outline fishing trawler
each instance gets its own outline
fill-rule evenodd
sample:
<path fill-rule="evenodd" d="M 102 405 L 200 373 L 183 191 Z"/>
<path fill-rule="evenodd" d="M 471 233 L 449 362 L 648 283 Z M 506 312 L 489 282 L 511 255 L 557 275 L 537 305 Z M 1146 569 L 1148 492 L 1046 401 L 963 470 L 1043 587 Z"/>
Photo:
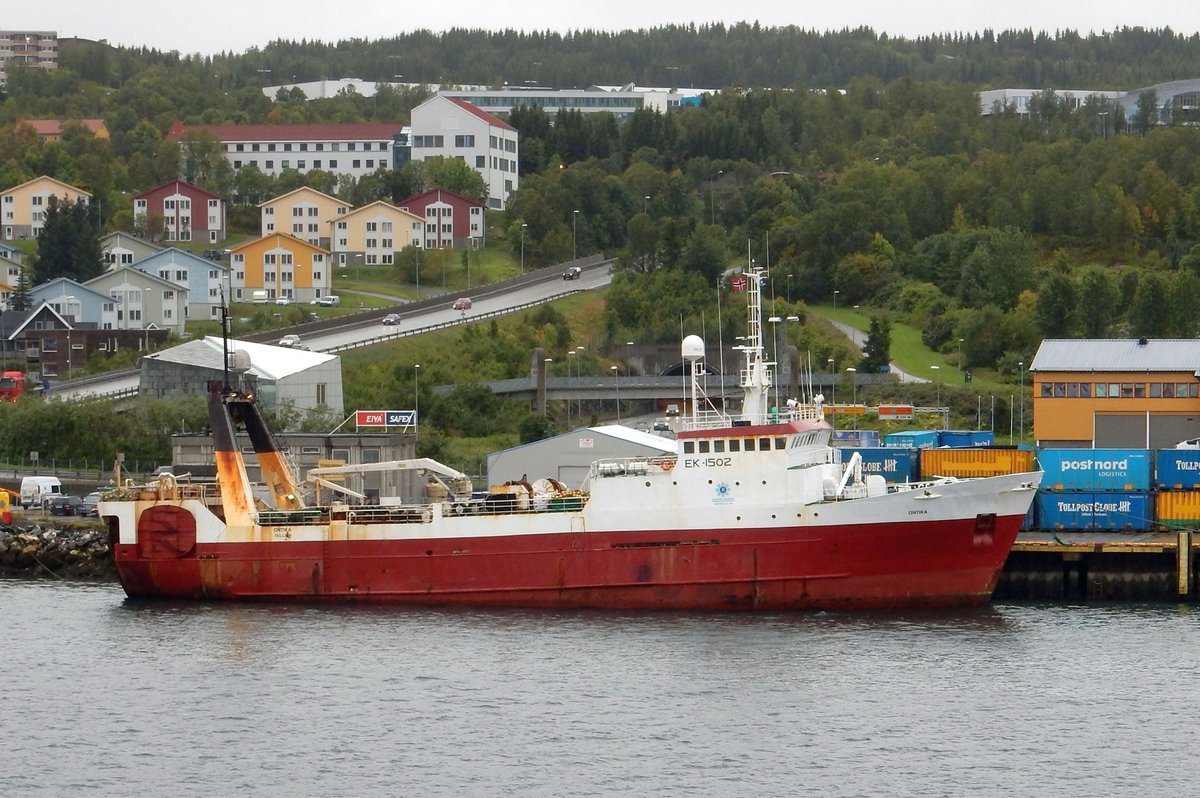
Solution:
<path fill-rule="evenodd" d="M 217 472 L 215 485 L 186 484 L 167 474 L 146 485 L 125 484 L 108 494 L 98 510 L 109 526 L 117 574 L 131 598 L 338 602 L 562 608 L 765 611 L 966 606 L 987 603 L 1040 481 L 1040 472 L 890 485 L 880 475 L 865 474 L 858 454 L 833 448 L 820 394 L 772 407 L 773 364 L 765 358 L 762 330 L 762 269 L 745 270 L 749 333 L 740 345 L 742 406 L 732 413 L 702 390 L 704 342 L 694 334 L 684 339 L 681 352 L 690 365 L 690 387 L 673 456 L 605 459 L 593 463 L 583 490 L 570 490 L 551 479 L 479 495 L 464 474 L 428 459 L 309 470 L 303 482 L 290 468 L 251 395 L 230 385 L 227 344 L 225 384 L 211 383 L 208 398 Z M 427 486 L 420 497 L 366 504 L 343 484 L 348 470 L 419 473 Z M 266 498 L 255 495 L 238 440 L 248 435 L 262 472 Z"/>

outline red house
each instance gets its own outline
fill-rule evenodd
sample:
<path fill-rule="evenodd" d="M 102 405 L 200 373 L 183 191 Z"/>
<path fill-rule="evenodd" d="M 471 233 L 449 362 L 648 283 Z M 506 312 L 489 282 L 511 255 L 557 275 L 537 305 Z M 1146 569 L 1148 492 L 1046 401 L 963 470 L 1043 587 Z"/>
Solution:
<path fill-rule="evenodd" d="M 423 249 L 456 248 L 467 246 L 480 247 L 485 243 L 484 205 L 448 189 L 434 188 L 396 203 L 397 207 L 424 219 Z"/>
<path fill-rule="evenodd" d="M 181 180 L 173 180 L 134 197 L 134 218 L 150 240 L 220 242 L 226 237 L 226 212 L 224 200 L 217 195 Z"/>

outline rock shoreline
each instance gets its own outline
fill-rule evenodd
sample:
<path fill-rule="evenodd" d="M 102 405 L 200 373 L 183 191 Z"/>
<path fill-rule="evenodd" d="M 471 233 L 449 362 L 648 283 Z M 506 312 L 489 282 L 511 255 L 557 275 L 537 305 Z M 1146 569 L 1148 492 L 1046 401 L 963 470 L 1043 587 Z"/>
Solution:
<path fill-rule="evenodd" d="M 0 526 L 0 577 L 15 578 L 115 581 L 116 574 L 106 528 L 101 524 L 94 522 L 28 520 L 15 522 L 12 526 Z"/>

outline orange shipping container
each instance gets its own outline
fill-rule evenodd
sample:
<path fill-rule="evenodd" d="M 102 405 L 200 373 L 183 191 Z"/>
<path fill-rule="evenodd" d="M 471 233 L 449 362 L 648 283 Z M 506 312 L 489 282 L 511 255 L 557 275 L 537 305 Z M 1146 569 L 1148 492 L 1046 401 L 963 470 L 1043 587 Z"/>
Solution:
<path fill-rule="evenodd" d="M 921 449 L 920 454 L 920 477 L 927 480 L 936 477 L 955 477 L 960 478 L 983 477 L 1030 472 L 1036 470 L 1034 466 L 1034 454 L 1032 450 L 986 448 L 953 448 L 949 449 Z"/>
<path fill-rule="evenodd" d="M 1200 525 L 1200 490 L 1184 490 L 1180 491 L 1161 491 L 1156 494 L 1156 512 L 1155 516 L 1158 526 L 1165 529 L 1195 526 Z"/>

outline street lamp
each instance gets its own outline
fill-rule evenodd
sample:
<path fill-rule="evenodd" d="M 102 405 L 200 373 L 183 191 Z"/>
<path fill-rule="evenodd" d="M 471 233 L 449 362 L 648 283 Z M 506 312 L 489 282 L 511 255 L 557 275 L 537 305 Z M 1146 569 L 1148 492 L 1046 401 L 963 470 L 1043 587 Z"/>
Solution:
<path fill-rule="evenodd" d="M 576 354 L 580 355 L 577 365 L 577 376 L 582 378 L 582 354 L 585 349 L 583 345 L 576 346 Z M 579 395 L 577 399 L 577 411 L 579 422 L 582 425 L 582 395 Z"/>
<path fill-rule="evenodd" d="M 791 283 L 793 275 L 789 272 L 786 276 L 787 280 L 787 299 L 789 306 L 791 303 Z"/>
<path fill-rule="evenodd" d="M 416 455 L 416 451 L 419 434 L 419 374 L 420 364 L 414 364 L 414 412 L 413 416 L 414 438 L 414 456 Z"/>
<path fill-rule="evenodd" d="M 547 382 L 549 378 L 549 372 L 550 364 L 554 361 L 551 357 L 544 358 L 543 375 L 543 382 Z M 543 404 L 543 415 L 545 416 L 548 411 L 548 398 Z"/>
<path fill-rule="evenodd" d="M 650 195 L 645 195 L 644 198 L 644 211 L 643 209 L 644 214 L 648 215 L 648 202 L 650 198 Z"/>
<path fill-rule="evenodd" d="M 833 292 L 833 309 L 836 313 L 837 302 L 840 291 L 835 289 Z"/>
<path fill-rule="evenodd" d="M 852 387 L 852 407 L 857 405 L 857 395 L 856 397 L 857 379 L 856 374 L 858 370 L 854 367 L 848 367 L 845 369 L 850 375 Z M 855 430 L 857 427 L 857 414 L 853 414 L 853 423 Z"/>
<path fill-rule="evenodd" d="M 571 385 L 572 363 L 575 362 L 574 356 L 578 353 L 574 350 L 570 350 L 567 352 L 568 360 L 568 389 Z M 567 418 L 567 426 L 569 430 L 571 426 L 571 404 L 568 391 L 566 402 Z"/>
<path fill-rule="evenodd" d="M 572 225 L 572 239 L 573 253 L 572 260 L 577 259 L 577 237 L 576 233 L 577 227 L 577 219 L 579 212 L 578 208 L 577 210 L 573 210 Z"/>
<path fill-rule="evenodd" d="M 940 365 L 933 365 L 929 368 L 936 373 L 934 375 L 934 380 L 936 384 L 937 392 L 937 396 L 936 405 L 939 409 L 940 414 L 941 403 L 940 398 Z M 943 429 L 945 425 L 943 422 Z"/>
<path fill-rule="evenodd" d="M 618 366 L 614 365 L 609 368 L 614 373 L 615 385 L 616 408 L 617 422 L 619 425 L 621 418 L 620 414 L 619 393 L 619 371 Z"/>
<path fill-rule="evenodd" d="M 715 180 L 719 178 L 724 174 L 723 170 L 716 172 L 716 175 L 710 178 L 710 223 L 715 226 L 715 209 L 714 186 Z"/>
<path fill-rule="evenodd" d="M 521 223 L 521 230 L 520 261 L 520 273 L 523 274 L 525 255 L 524 257 L 525 240 L 525 236 L 527 228 L 527 223 Z"/>
<path fill-rule="evenodd" d="M 1019 390 L 1018 395 L 1020 424 L 1019 425 L 1019 438 L 1023 440 L 1024 432 L 1024 412 L 1023 389 L 1023 384 L 1024 362 L 1019 360 L 1020 377 L 1019 375 Z"/>

